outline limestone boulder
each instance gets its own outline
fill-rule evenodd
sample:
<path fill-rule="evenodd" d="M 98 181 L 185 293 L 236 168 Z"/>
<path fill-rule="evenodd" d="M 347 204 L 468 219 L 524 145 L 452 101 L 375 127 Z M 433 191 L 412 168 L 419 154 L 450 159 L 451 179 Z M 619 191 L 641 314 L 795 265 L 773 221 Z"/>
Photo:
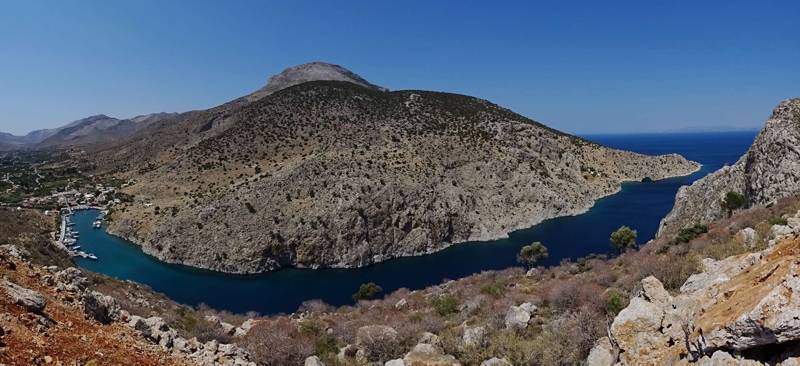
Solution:
<path fill-rule="evenodd" d="M 23 287 L 9 281 L 5 280 L 0 285 L 13 303 L 20 306 L 26 310 L 26 311 L 38 314 L 43 314 L 47 303 L 47 299 L 37 292 Z"/>
<path fill-rule="evenodd" d="M 597 341 L 591 350 L 586 361 L 586 366 L 613 366 L 617 360 L 617 354 L 608 337 L 603 337 Z"/>
<path fill-rule="evenodd" d="M 419 344 L 404 356 L 403 360 L 406 366 L 460 366 L 460 363 L 451 355 L 443 355 L 437 348 L 427 344 Z"/>
<path fill-rule="evenodd" d="M 531 313 L 524 308 L 520 306 L 511 306 L 507 312 L 505 318 L 505 324 L 506 328 L 511 329 L 525 329 L 528 325 L 531 318 Z"/>

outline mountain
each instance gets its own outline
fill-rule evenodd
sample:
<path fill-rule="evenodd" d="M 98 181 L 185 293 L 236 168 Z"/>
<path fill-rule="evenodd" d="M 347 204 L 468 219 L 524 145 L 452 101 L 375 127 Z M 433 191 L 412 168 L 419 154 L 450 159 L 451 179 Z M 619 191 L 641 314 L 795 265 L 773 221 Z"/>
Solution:
<path fill-rule="evenodd" d="M 89 147 L 97 147 L 112 143 L 129 138 L 136 132 L 152 124 L 177 116 L 177 113 L 155 113 L 139 116 L 129 119 L 119 119 L 102 115 L 96 115 L 71 122 L 61 127 L 50 129 L 36 130 L 24 136 L 16 136 L 6 133 L 0 133 L 0 150 L 9 150 L 21 148 L 49 148 L 74 146 Z"/>
<path fill-rule="evenodd" d="M 746 199 L 746 207 L 767 204 L 781 198 L 800 193 L 800 98 L 783 101 L 773 110 L 772 114 L 748 151 L 733 166 L 727 166 L 695 182 L 690 186 L 681 188 L 677 194 L 674 208 L 661 222 L 658 235 L 671 235 L 684 227 L 699 223 L 709 222 L 725 216 L 728 211 L 722 206 L 723 199 L 728 192 L 742 193 Z"/>
<path fill-rule="evenodd" d="M 338 65 L 321 62 L 312 62 L 287 68 L 280 73 L 272 76 L 264 87 L 244 98 L 249 102 L 257 100 L 283 89 L 306 82 L 326 80 L 331 81 L 345 81 L 371 89 L 382 91 L 387 91 L 387 89 L 372 84 L 358 75 Z"/>
<path fill-rule="evenodd" d="M 664 178 L 694 172 L 699 166 L 677 155 L 649 156 L 611 149 L 552 129 L 484 100 L 455 94 L 420 91 L 385 91 L 365 82 L 323 80 L 298 83 L 251 102 L 235 101 L 209 110 L 189 112 L 166 124 L 154 124 L 125 143 L 95 153 L 96 166 L 137 182 L 124 191 L 134 196 L 134 202 L 112 211 L 110 231 L 142 245 L 144 251 L 163 260 L 227 272 L 247 273 L 262 272 L 286 266 L 315 267 L 359 267 L 395 257 L 430 253 L 462 241 L 494 239 L 549 218 L 583 212 L 593 205 L 595 199 L 619 191 L 621 181 Z"/>

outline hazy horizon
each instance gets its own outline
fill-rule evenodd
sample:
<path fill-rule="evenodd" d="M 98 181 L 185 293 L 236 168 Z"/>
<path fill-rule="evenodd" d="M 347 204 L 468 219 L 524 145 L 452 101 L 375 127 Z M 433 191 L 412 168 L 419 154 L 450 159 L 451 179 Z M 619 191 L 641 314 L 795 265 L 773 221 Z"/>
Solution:
<path fill-rule="evenodd" d="M 158 112 L 180 112 L 212 107 L 256 90 L 265 84 L 268 77 L 287 67 L 316 60 L 342 65 L 373 83 L 395 90 L 416 89 L 452 92 L 486 99 L 562 131 L 578 134 L 636 133 L 718 129 L 737 130 L 760 128 L 778 101 L 800 96 L 800 75 L 795 65 L 800 56 L 800 43 L 791 41 L 800 32 L 795 21 L 800 15 L 800 3 L 785 1 L 758 3 L 734 1 L 694 3 L 643 3 L 639 2 L 550 4 L 518 2 L 500 4 L 407 2 L 397 3 L 349 2 L 345 4 L 301 2 L 157 2 L 115 3 L 99 2 L 6 2 L 0 15 L 0 48 L 8 57 L 0 58 L 0 131 L 22 135 L 34 130 L 57 127 L 98 113 L 120 118 Z"/>

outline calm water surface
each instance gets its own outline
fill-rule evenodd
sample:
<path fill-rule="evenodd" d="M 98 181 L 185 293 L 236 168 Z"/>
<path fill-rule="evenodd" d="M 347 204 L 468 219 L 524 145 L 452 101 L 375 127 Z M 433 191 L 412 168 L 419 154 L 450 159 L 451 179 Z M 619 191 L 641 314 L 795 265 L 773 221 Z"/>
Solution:
<path fill-rule="evenodd" d="M 78 264 L 90 270 L 143 283 L 179 302 L 195 305 L 205 303 L 215 308 L 237 312 L 256 311 L 265 314 L 292 312 L 305 300 L 320 299 L 335 306 L 352 303 L 351 296 L 363 282 L 375 282 L 389 292 L 402 287 L 416 289 L 486 270 L 501 269 L 517 265 L 514 259 L 520 247 L 534 241 L 541 241 L 549 248 L 550 256 L 543 264 L 556 264 L 566 257 L 573 259 L 595 253 L 612 253 L 608 238 L 611 232 L 623 224 L 638 230 L 640 243 L 653 238 L 660 220 L 672 208 L 675 194 L 680 186 L 688 184 L 726 164 L 732 164 L 746 151 L 755 136 L 755 132 L 741 132 L 690 134 L 598 135 L 583 137 L 607 146 L 649 154 L 677 153 L 703 164 L 703 169 L 689 176 L 646 183 L 626 183 L 618 194 L 599 200 L 589 212 L 576 216 L 552 219 L 530 228 L 511 233 L 508 239 L 460 244 L 431 255 L 397 259 L 359 269 L 328 269 L 322 270 L 288 269 L 260 275 L 230 275 L 163 263 L 145 254 L 135 245 L 91 227 L 97 211 L 82 211 L 75 215 L 76 228 L 80 233 L 79 243 L 85 250 L 97 254 L 99 261 L 78 259 Z"/>

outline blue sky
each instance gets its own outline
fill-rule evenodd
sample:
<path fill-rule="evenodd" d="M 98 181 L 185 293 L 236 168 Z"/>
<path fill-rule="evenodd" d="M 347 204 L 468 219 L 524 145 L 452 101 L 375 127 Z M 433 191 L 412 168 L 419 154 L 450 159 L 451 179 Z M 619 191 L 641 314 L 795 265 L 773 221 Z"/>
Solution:
<path fill-rule="evenodd" d="M 34 129 L 57 126 L 89 115 L 103 113 L 117 117 L 131 117 L 138 114 L 208 108 L 261 88 L 268 76 L 294 64 L 318 60 L 341 64 L 372 82 L 393 89 L 422 89 L 455 92 L 485 98 L 559 129 L 575 133 L 636 132 L 677 130 L 687 128 L 759 128 L 777 101 L 800 96 L 800 1 L 564 1 L 542 2 L 412 1 L 182 1 L 8 1 L 0 2 L 0 131 L 22 134 Z"/>

